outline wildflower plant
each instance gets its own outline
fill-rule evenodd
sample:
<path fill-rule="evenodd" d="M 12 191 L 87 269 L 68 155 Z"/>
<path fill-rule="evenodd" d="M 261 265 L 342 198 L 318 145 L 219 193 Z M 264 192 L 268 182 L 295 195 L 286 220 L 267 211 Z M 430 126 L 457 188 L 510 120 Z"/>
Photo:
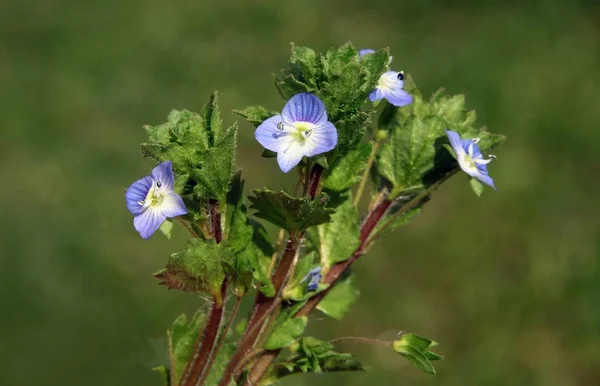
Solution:
<path fill-rule="evenodd" d="M 192 316 L 180 315 L 167 333 L 170 362 L 156 368 L 169 386 L 222 385 L 271 385 L 297 373 L 364 370 L 360 360 L 340 347 L 340 342 L 375 343 L 397 353 L 426 373 L 435 374 L 432 362 L 443 358 L 432 350 L 438 343 L 413 333 L 401 333 L 395 341 L 384 341 L 363 337 L 312 337 L 305 334 L 309 314 L 320 313 L 341 320 L 360 293 L 354 283 L 353 265 L 384 234 L 407 224 L 429 202 L 438 186 L 462 169 L 472 178 L 471 186 L 479 196 L 483 190 L 482 182 L 495 188 L 483 155 L 503 143 L 504 137 L 475 127 L 475 112 L 466 110 L 463 95 L 448 96 L 441 90 L 425 99 L 409 75 L 389 70 L 391 59 L 388 49 L 359 51 L 349 43 L 321 54 L 305 47 L 293 46 L 288 68 L 276 76 L 275 87 L 284 100 L 280 106 L 251 106 L 234 111 L 254 127 L 256 140 L 265 148 L 262 157 L 273 157 L 283 173 L 296 173 L 298 183 L 280 192 L 267 188 L 245 192 L 242 175 L 235 163 L 237 123 L 226 128 L 220 117 L 216 92 L 199 114 L 181 109 L 170 112 L 166 123 L 145 128 L 149 138 L 142 146 L 142 155 L 158 163 L 152 174 L 133 183 L 125 193 L 126 205 L 134 217 L 134 227 L 144 239 L 153 235 L 159 228 L 166 237 L 180 229 L 172 224 L 174 218 L 191 238 L 166 260 L 165 266 L 154 275 L 168 289 L 207 294 L 212 299 Z M 247 316 L 238 311 L 243 302 L 251 309 Z M 253 130 L 245 123 L 240 130 Z"/>

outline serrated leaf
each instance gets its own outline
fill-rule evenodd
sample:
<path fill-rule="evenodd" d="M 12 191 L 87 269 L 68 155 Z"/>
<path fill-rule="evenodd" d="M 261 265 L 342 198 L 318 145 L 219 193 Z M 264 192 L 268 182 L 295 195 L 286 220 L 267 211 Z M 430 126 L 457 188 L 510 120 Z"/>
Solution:
<path fill-rule="evenodd" d="M 275 327 L 265 342 L 264 348 L 268 350 L 273 350 L 286 347 L 295 341 L 298 336 L 302 334 L 307 324 L 307 317 L 300 317 L 294 318 L 289 318 L 279 325 Z"/>
<path fill-rule="evenodd" d="M 204 325 L 206 321 L 206 316 L 203 312 L 199 310 L 194 315 L 191 321 L 188 321 L 187 317 L 183 314 L 178 317 L 174 322 L 170 331 L 168 331 L 170 356 L 172 369 L 170 369 L 172 385 L 178 385 L 184 370 L 194 350 L 201 329 Z"/>
<path fill-rule="evenodd" d="M 203 291 L 213 293 L 218 292 L 225 277 L 224 265 L 232 265 L 234 261 L 234 251 L 224 243 L 222 244 L 216 244 L 214 240 L 193 239 L 188 241 L 187 249 L 181 252 L 171 255 L 166 266 L 166 268 L 155 274 L 162 284 L 174 289 L 179 289 L 185 291 Z"/>
<path fill-rule="evenodd" d="M 324 188 L 336 191 L 343 191 L 351 188 L 355 183 L 359 182 L 363 171 L 367 164 L 372 148 L 372 143 L 362 143 L 355 149 L 344 155 L 340 155 L 334 164 L 329 168 L 324 177 L 323 184 Z"/>
<path fill-rule="evenodd" d="M 233 110 L 234 113 L 244 118 L 255 127 L 258 127 L 263 122 L 267 119 L 280 113 L 268 110 L 262 106 L 257 105 L 255 106 L 249 106 L 243 109 L 239 110 Z"/>
<path fill-rule="evenodd" d="M 268 190 L 254 190 L 255 195 L 249 198 L 252 203 L 251 208 L 257 211 L 255 215 L 291 232 L 294 231 L 302 231 L 310 227 L 324 223 L 330 220 L 330 216 L 333 210 L 325 207 L 328 201 L 328 196 L 322 193 L 313 200 L 307 197 L 301 198 L 293 197 L 284 192 L 275 192 Z"/>
<path fill-rule="evenodd" d="M 350 274 L 343 279 L 338 281 L 334 286 L 320 302 L 317 307 L 317 309 L 329 316 L 340 320 L 346 313 L 358 297 L 361 292 L 352 285 L 354 275 Z"/>
<path fill-rule="evenodd" d="M 209 146 L 215 146 L 215 144 L 221 141 L 223 137 L 223 132 L 222 123 L 218 106 L 218 95 L 215 91 L 211 96 L 209 101 L 204 107 L 201 112 L 201 115 L 203 119 L 204 127 L 208 137 Z"/>
<path fill-rule="evenodd" d="M 319 70 L 317 61 L 318 59 L 316 54 L 312 49 L 292 44 L 292 53 L 290 61 L 291 71 L 299 81 L 309 86 L 312 90 L 316 90 L 317 86 L 317 78 Z"/>
<path fill-rule="evenodd" d="M 243 192 L 244 182 L 241 176 L 241 173 L 237 173 L 232 179 L 230 185 L 230 189 L 226 197 L 226 217 L 224 233 L 224 239 L 228 240 L 229 244 L 235 252 L 239 252 L 248 246 L 252 239 L 254 231 L 253 227 L 249 223 L 244 202 Z"/>
<path fill-rule="evenodd" d="M 474 193 L 479 197 L 480 197 L 483 192 L 484 188 L 483 184 L 475 178 L 471 177 L 470 180 L 470 185 Z"/>
<path fill-rule="evenodd" d="M 360 235 L 358 221 L 358 213 L 352 202 L 351 194 L 345 194 L 343 204 L 336 206 L 336 212 L 331 217 L 331 221 L 327 223 L 323 224 L 309 230 L 309 235 L 319 254 L 322 266 L 326 270 L 334 264 L 349 259 L 360 243 L 359 239 Z"/>

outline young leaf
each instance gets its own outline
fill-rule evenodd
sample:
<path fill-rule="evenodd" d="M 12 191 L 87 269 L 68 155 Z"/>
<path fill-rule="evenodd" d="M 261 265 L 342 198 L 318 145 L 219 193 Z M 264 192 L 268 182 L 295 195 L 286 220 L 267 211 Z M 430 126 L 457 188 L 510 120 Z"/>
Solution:
<path fill-rule="evenodd" d="M 435 370 L 433 366 L 427 357 L 418 349 L 412 346 L 406 346 L 402 348 L 402 350 L 397 352 L 400 354 L 415 366 L 424 372 L 432 375 L 436 374 Z"/>
<path fill-rule="evenodd" d="M 334 286 L 321 301 L 318 305 L 317 309 L 329 316 L 337 319 L 341 319 L 349 309 L 350 307 L 358 297 L 361 292 L 352 285 L 353 275 L 351 274 L 342 280 L 337 282 Z"/>
<path fill-rule="evenodd" d="M 160 375 L 163 381 L 163 385 L 166 386 L 170 386 L 170 372 L 168 368 L 162 365 L 160 366 L 155 367 L 151 370 L 158 372 Z"/>
<path fill-rule="evenodd" d="M 483 192 L 484 188 L 483 184 L 475 178 L 471 177 L 470 180 L 470 185 L 474 193 L 479 197 L 480 197 Z"/>
<path fill-rule="evenodd" d="M 339 157 L 326 173 L 323 182 L 323 187 L 335 191 L 343 191 L 349 189 L 360 180 L 363 171 L 366 166 L 372 147 L 371 143 L 361 143 L 356 149 L 352 150 L 345 155 Z"/>
<path fill-rule="evenodd" d="M 313 200 L 307 197 L 301 198 L 293 197 L 284 192 L 275 192 L 268 190 L 254 190 L 255 196 L 249 198 L 252 203 L 251 208 L 257 210 L 256 216 L 264 219 L 279 227 L 291 231 L 302 231 L 310 227 L 324 223 L 330 220 L 330 216 L 333 210 L 325 207 L 328 201 L 328 196 L 322 193 Z"/>
<path fill-rule="evenodd" d="M 273 350 L 286 347 L 295 341 L 298 336 L 302 334 L 307 324 L 307 317 L 290 318 L 287 314 L 283 316 L 287 319 L 275 327 L 265 342 L 264 348 L 268 350 Z"/>
<path fill-rule="evenodd" d="M 178 385 L 184 369 L 192 354 L 200 331 L 206 321 L 206 315 L 200 310 L 194 314 L 192 320 L 188 321 L 187 317 L 183 314 L 178 317 L 174 322 L 171 330 L 167 332 L 169 340 L 169 352 L 172 368 L 170 368 L 172 385 Z"/>
<path fill-rule="evenodd" d="M 271 117 L 279 114 L 278 112 L 270 111 L 263 107 L 258 105 L 256 106 L 249 106 L 243 109 L 239 110 L 233 110 L 234 113 L 244 118 L 255 127 L 258 127 L 262 122 Z"/>
<path fill-rule="evenodd" d="M 331 221 L 310 229 L 308 233 L 319 254 L 322 266 L 326 269 L 334 264 L 349 259 L 360 243 L 359 236 L 358 215 L 357 210 L 352 203 L 351 194 L 347 194 L 342 204 L 336 207 L 336 211 L 331 217 Z"/>
<path fill-rule="evenodd" d="M 403 333 L 400 339 L 393 342 L 392 346 L 394 350 L 402 355 L 414 365 L 423 371 L 430 374 L 435 374 L 434 368 L 430 361 L 443 359 L 443 357 L 427 349 L 437 346 L 437 342 L 427 338 L 411 333 Z"/>
<path fill-rule="evenodd" d="M 173 224 L 172 219 L 166 219 L 161 225 L 159 229 L 165 236 L 168 239 L 172 238 L 171 237 L 171 233 L 173 228 Z"/>

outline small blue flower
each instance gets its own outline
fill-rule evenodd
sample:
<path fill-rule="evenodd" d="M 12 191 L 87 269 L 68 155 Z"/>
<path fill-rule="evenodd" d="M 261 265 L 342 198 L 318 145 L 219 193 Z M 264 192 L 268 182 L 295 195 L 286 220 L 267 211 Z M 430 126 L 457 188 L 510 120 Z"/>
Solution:
<path fill-rule="evenodd" d="M 309 93 L 302 93 L 291 97 L 282 110 L 282 114 L 271 117 L 264 121 L 255 131 L 255 137 L 260 144 L 267 149 L 277 153 L 277 159 L 279 166 L 285 174 L 300 162 L 303 156 L 311 157 L 331 150 L 337 145 L 337 131 L 334 125 L 328 121 L 327 112 L 323 103 L 316 95 Z"/>
<path fill-rule="evenodd" d="M 497 190 L 492 179 L 488 174 L 487 165 L 495 157 L 491 155 L 489 159 L 484 159 L 480 149 L 477 145 L 479 138 L 469 139 L 461 139 L 459 134 L 453 131 L 445 130 L 456 156 L 457 160 L 462 170 L 470 176 L 475 178 L 484 183 Z"/>
<path fill-rule="evenodd" d="M 384 98 L 391 104 L 398 107 L 401 107 L 412 103 L 412 96 L 403 90 L 404 82 L 404 74 L 402 71 L 398 72 L 394 71 L 388 71 L 380 76 L 378 84 L 369 96 L 370 101 L 373 102 L 380 100 Z M 370 49 L 363 49 L 359 51 L 359 56 L 362 57 L 367 54 L 375 53 L 377 51 Z M 391 64 L 392 58 L 390 55 L 388 66 Z"/>
<path fill-rule="evenodd" d="M 318 288 L 319 282 L 321 278 L 321 268 L 319 265 L 318 267 L 311 269 L 308 273 L 301 281 L 301 283 L 302 283 L 308 280 L 309 282 L 307 286 L 307 291 L 312 292 L 312 291 L 316 291 Z"/>
<path fill-rule="evenodd" d="M 128 209 L 134 216 L 134 227 L 138 231 L 142 238 L 147 239 L 157 230 L 166 219 L 186 214 L 187 211 L 181 197 L 173 191 L 174 179 L 171 162 L 167 161 L 160 164 L 152 170 L 151 176 L 147 176 L 131 184 L 125 193 L 126 203 Z"/>

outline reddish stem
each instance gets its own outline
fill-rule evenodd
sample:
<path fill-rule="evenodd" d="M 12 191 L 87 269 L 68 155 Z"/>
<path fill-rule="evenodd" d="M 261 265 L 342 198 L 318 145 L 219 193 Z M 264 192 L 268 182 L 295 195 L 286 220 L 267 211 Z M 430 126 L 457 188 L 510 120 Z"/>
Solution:
<path fill-rule="evenodd" d="M 221 217 L 218 209 L 219 203 L 216 199 L 209 199 L 209 213 L 211 224 L 211 232 L 217 244 L 219 244 L 222 240 Z"/>
<path fill-rule="evenodd" d="M 209 318 L 208 322 L 203 331 L 202 338 L 197 339 L 195 352 L 197 353 L 187 365 L 183 377 L 180 383 L 183 386 L 195 386 L 208 370 L 205 365 L 210 361 L 210 357 L 212 353 L 215 342 L 219 332 L 224 310 L 224 299 L 227 287 L 226 282 L 223 282 L 219 296 L 214 296 L 214 301 Z"/>

